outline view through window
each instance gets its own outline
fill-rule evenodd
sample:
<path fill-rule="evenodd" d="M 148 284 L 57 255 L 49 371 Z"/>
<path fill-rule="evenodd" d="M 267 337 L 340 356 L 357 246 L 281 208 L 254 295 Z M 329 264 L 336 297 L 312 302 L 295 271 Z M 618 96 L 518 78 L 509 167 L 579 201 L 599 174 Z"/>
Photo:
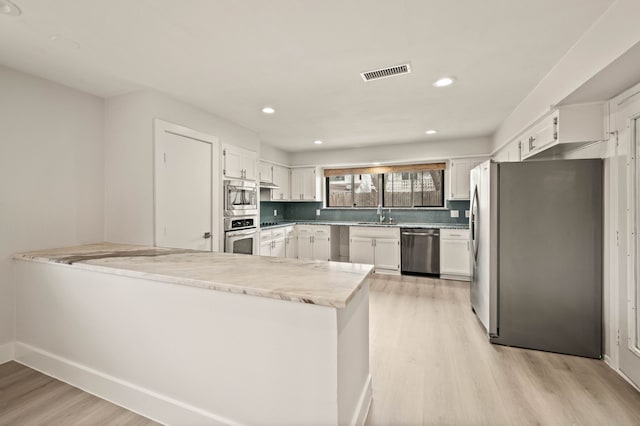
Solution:
<path fill-rule="evenodd" d="M 327 195 L 327 207 L 342 207 L 367 208 L 376 207 L 380 204 L 385 207 L 444 207 L 444 164 L 438 163 L 434 165 L 422 165 L 375 167 L 370 168 L 329 170 L 325 171 Z M 379 173 L 357 173 L 361 171 L 379 171 Z M 394 171 L 394 169 L 404 169 L 408 171 Z"/>

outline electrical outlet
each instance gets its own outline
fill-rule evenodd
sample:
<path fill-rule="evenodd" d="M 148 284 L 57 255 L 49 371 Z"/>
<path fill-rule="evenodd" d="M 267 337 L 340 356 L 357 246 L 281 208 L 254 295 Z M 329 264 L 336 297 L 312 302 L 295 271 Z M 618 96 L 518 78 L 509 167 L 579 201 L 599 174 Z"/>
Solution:
<path fill-rule="evenodd" d="M 320 216 L 321 212 L 321 211 L 320 209 L 316 209 L 316 216 Z"/>
<path fill-rule="evenodd" d="M 470 212 L 469 210 L 465 210 L 465 218 L 469 218 L 470 216 Z"/>
<path fill-rule="evenodd" d="M 274 209 L 273 214 L 275 218 L 277 215 L 277 209 Z"/>
<path fill-rule="evenodd" d="M 457 210 L 451 210 L 450 212 L 450 216 L 453 218 L 458 218 L 459 216 L 459 211 Z"/>

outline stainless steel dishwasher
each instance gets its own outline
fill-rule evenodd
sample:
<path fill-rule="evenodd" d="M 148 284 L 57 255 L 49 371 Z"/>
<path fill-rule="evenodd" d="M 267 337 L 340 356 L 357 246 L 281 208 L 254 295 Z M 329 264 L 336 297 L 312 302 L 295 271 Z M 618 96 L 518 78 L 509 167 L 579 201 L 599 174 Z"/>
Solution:
<path fill-rule="evenodd" d="M 402 273 L 425 274 L 439 275 L 440 269 L 439 229 L 411 228 L 401 228 L 401 269 Z"/>

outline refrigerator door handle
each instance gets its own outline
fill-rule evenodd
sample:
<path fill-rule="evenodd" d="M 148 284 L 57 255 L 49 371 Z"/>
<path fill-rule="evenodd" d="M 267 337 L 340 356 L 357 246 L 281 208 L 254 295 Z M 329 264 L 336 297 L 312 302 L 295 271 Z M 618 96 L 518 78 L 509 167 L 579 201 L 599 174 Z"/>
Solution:
<path fill-rule="evenodd" d="M 473 254 L 475 260 L 477 260 L 477 249 L 478 243 L 476 234 L 477 228 L 477 218 L 478 196 L 478 190 L 477 185 L 474 190 L 471 207 L 470 233 L 472 250 Z"/>

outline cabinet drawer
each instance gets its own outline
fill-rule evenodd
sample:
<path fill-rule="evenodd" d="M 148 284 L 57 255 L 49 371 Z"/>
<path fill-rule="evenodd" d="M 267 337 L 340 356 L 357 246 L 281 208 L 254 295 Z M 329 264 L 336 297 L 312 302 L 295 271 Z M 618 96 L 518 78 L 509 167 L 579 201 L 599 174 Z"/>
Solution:
<path fill-rule="evenodd" d="M 469 230 L 465 229 L 440 229 L 440 239 L 461 240 L 469 240 Z"/>
<path fill-rule="evenodd" d="M 275 229 L 271 231 L 272 237 L 273 239 L 277 239 L 284 238 L 284 234 L 285 235 L 284 229 Z"/>
<path fill-rule="evenodd" d="M 270 230 L 266 230 L 268 231 L 260 231 L 260 241 L 267 241 L 272 239 L 272 231 Z"/>
<path fill-rule="evenodd" d="M 350 236 L 357 237 L 379 238 L 400 239 L 400 229 L 397 227 L 370 227 L 352 226 L 349 230 Z"/>

